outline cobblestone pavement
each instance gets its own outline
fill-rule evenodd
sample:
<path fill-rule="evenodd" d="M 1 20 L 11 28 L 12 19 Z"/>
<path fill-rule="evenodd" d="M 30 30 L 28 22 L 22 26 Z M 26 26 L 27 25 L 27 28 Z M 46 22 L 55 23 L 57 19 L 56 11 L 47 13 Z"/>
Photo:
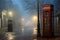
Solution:
<path fill-rule="evenodd" d="M 18 31 L 20 32 L 6 32 L 5 34 L 1 33 L 0 36 L 0 40 L 60 40 L 60 37 L 48 38 L 37 37 L 37 33 L 35 32 L 37 32 L 36 28 L 31 28 L 27 27 L 29 28 L 23 28 L 20 30 Z"/>
<path fill-rule="evenodd" d="M 48 38 L 39 38 L 41 37 L 37 38 L 37 40 L 60 40 L 60 37 L 56 37 Z"/>

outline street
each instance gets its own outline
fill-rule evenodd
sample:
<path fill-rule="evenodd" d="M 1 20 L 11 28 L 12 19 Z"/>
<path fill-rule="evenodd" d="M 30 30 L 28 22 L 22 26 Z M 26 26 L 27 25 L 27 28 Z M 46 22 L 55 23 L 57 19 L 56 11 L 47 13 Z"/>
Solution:
<path fill-rule="evenodd" d="M 3 35 L 2 33 L 2 39 L 0 36 L 0 40 L 36 40 L 37 36 L 36 38 L 37 31 L 35 26 L 35 29 L 34 27 L 30 28 L 31 27 L 25 27 L 27 28 L 23 28 L 18 32 L 7 32 Z"/>
<path fill-rule="evenodd" d="M 8 32 L 4 34 L 1 34 L 0 36 L 0 40 L 60 40 L 60 37 L 50 38 L 39 38 L 41 37 L 37 38 L 37 32 L 36 27 L 31 27 L 33 28 L 28 27 L 27 28 L 23 28 L 18 32 Z"/>

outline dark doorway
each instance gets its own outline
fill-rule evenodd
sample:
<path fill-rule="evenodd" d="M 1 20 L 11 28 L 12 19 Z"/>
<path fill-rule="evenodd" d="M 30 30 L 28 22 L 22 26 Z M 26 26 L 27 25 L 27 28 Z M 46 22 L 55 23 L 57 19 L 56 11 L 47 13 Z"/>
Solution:
<path fill-rule="evenodd" d="M 8 20 L 8 32 L 12 32 L 13 30 L 13 21 L 12 20 Z"/>

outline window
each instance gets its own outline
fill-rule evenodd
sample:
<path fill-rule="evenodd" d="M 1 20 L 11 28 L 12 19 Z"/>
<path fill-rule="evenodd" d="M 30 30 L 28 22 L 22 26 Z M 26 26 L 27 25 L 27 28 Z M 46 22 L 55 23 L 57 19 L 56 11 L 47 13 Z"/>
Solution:
<path fill-rule="evenodd" d="M 48 16 L 48 12 L 46 10 L 45 15 L 46 16 Z"/>
<path fill-rule="evenodd" d="M 45 17 L 44 22 L 47 24 L 48 23 L 48 19 L 46 18 Z"/>

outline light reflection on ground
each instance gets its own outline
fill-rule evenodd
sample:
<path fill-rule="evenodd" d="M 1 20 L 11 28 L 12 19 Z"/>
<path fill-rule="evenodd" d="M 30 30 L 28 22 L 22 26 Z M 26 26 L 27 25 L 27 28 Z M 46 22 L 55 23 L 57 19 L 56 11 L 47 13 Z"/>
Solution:
<path fill-rule="evenodd" d="M 34 27 L 33 30 L 33 34 L 36 35 L 37 33 L 37 27 Z"/>
<path fill-rule="evenodd" d="M 7 39 L 10 40 L 38 40 L 34 38 L 36 38 L 37 31 L 37 27 L 22 27 L 20 31 L 20 33 L 8 32 L 6 34 Z"/>
<path fill-rule="evenodd" d="M 8 40 L 14 40 L 15 37 L 17 37 L 13 34 L 15 33 L 9 32 L 5 34 L 7 35 L 6 36 Z"/>
<path fill-rule="evenodd" d="M 36 40 L 38 39 L 33 39 Z"/>
<path fill-rule="evenodd" d="M 24 26 L 22 29 L 22 32 L 24 32 Z"/>

